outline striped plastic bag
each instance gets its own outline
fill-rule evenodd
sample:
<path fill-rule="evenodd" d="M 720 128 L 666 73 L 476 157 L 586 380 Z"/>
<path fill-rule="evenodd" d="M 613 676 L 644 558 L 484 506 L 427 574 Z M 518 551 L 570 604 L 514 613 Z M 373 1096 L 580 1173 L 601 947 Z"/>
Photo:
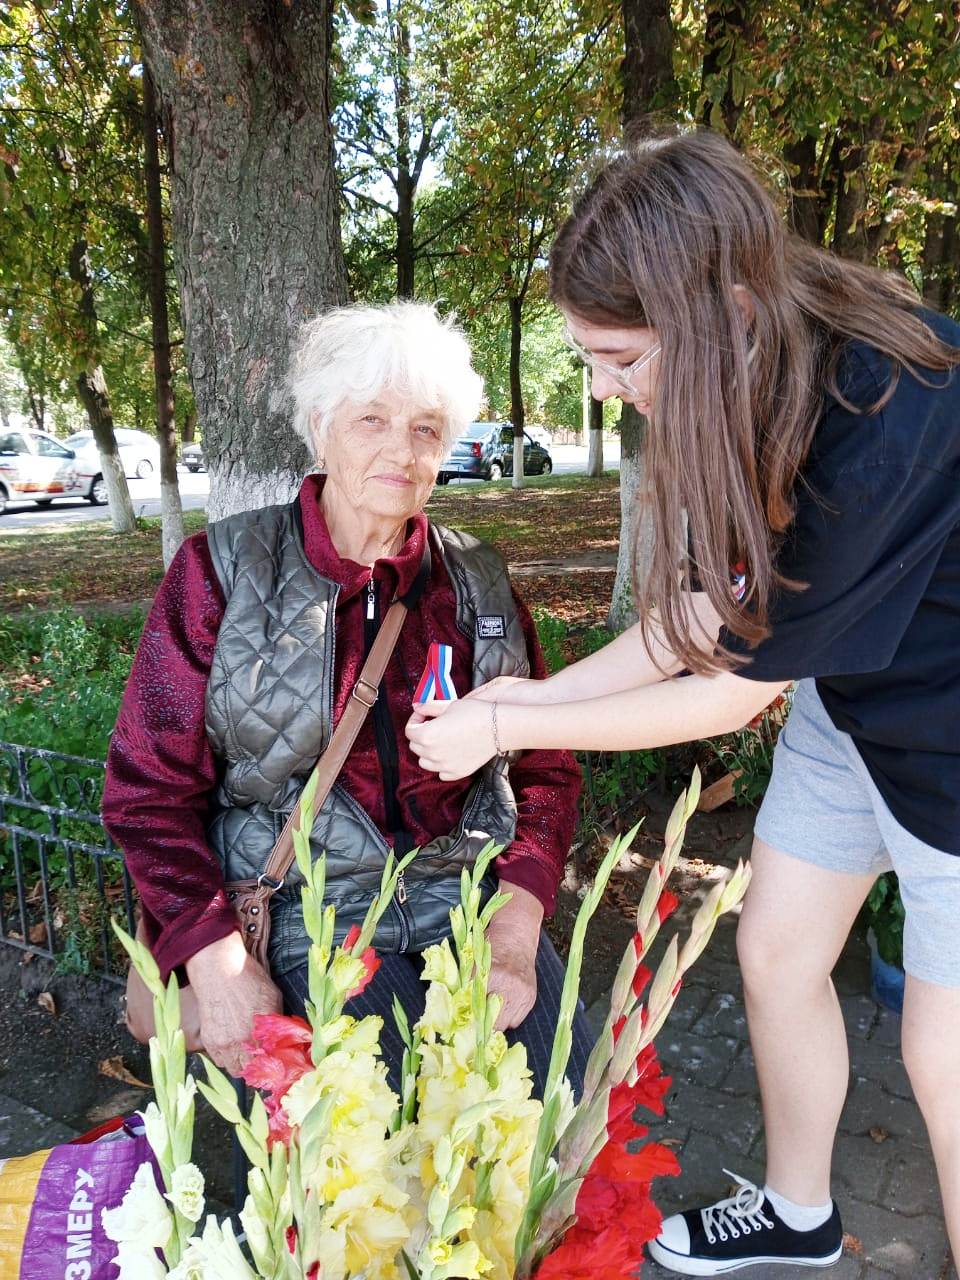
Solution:
<path fill-rule="evenodd" d="M 104 1233 L 101 1222 L 101 1209 L 118 1206 L 143 1161 L 154 1161 L 139 1113 L 127 1118 L 119 1117 L 71 1142 L 23 1157 L 0 1160 L 0 1275 L 5 1280 L 115 1280 L 119 1269 L 111 1262 L 118 1248 Z"/>

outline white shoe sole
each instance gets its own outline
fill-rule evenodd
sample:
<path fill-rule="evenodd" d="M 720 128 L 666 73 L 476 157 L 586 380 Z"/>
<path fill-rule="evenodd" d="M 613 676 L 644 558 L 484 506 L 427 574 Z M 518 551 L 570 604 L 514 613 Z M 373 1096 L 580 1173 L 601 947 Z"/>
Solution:
<path fill-rule="evenodd" d="M 785 1258 L 774 1256 L 758 1256 L 727 1262 L 694 1258 L 678 1254 L 661 1246 L 655 1239 L 647 1244 L 651 1258 L 662 1266 L 679 1274 L 695 1276 L 713 1276 L 731 1273 L 746 1267 L 765 1264 L 791 1265 L 812 1268 L 823 1268 L 835 1264 L 842 1256 L 842 1245 L 830 1255 L 814 1259 Z"/>

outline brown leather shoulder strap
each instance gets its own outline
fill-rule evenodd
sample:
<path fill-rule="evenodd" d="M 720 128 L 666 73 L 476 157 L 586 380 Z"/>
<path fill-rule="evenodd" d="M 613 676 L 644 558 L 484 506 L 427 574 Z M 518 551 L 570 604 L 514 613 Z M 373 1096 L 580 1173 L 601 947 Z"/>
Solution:
<path fill-rule="evenodd" d="M 340 772 L 367 715 L 377 701 L 381 681 L 409 610 L 403 602 L 395 601 L 388 610 L 338 724 L 311 777 L 316 775 L 318 779 L 314 800 L 314 812 L 318 812 Z M 294 860 L 293 831 L 300 821 L 301 802 L 299 798 L 287 821 L 257 882 L 275 892 L 282 884 Z"/>

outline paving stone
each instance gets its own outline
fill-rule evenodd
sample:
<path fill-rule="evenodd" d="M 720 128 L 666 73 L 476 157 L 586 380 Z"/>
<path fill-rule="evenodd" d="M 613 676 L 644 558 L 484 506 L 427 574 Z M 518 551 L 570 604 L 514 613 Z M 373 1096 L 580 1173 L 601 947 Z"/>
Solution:
<path fill-rule="evenodd" d="M 924 1214 L 936 1216 L 942 1215 L 942 1205 L 932 1153 L 926 1149 L 903 1148 L 898 1145 L 889 1162 L 889 1175 L 884 1196 L 865 1195 L 860 1198 L 895 1207 L 897 1211 L 905 1216 Z"/>
<path fill-rule="evenodd" d="M 689 1132 L 687 1139 L 676 1149 L 681 1168 L 680 1177 L 660 1180 L 655 1184 L 654 1195 L 659 1208 L 667 1215 L 687 1208 L 709 1204 L 733 1192 L 735 1185 L 723 1169 L 728 1169 L 749 1180 L 763 1180 L 763 1166 L 745 1154 L 736 1152 L 726 1140 L 694 1126 Z"/>
<path fill-rule="evenodd" d="M 913 1093 L 899 1046 L 891 1046 L 874 1039 L 861 1040 L 851 1040 L 850 1047 L 851 1068 L 855 1080 L 859 1083 L 866 1080 L 880 1084 L 886 1091 L 902 1098 L 913 1100 Z"/>
<path fill-rule="evenodd" d="M 863 1080 L 855 1083 L 848 1096 L 840 1121 L 840 1130 L 855 1134 L 868 1134 L 871 1128 L 879 1127 L 887 1131 L 890 1135 L 910 1145 L 928 1147 L 926 1130 L 916 1104 L 911 1100 L 890 1094 L 875 1081 Z"/>
<path fill-rule="evenodd" d="M 947 1241 L 942 1217 L 933 1215 L 904 1216 L 887 1207 L 848 1199 L 843 1206 L 844 1230 L 860 1240 L 863 1247 L 865 1260 L 882 1275 L 891 1275 L 908 1280 L 940 1280 L 947 1255 Z"/>
<path fill-rule="evenodd" d="M 670 1014 L 665 1030 L 661 1035 L 668 1035 L 672 1032 L 686 1031 L 703 1016 L 714 994 L 715 989 L 712 985 L 702 984 L 696 980 L 691 980 L 682 986 Z"/>
<path fill-rule="evenodd" d="M 711 1000 L 703 1014 L 693 1025 L 692 1030 L 704 1035 L 723 1035 L 742 1040 L 748 1039 L 745 1009 L 739 989 L 726 989 L 721 987 Z"/>
<path fill-rule="evenodd" d="M 756 1099 L 759 1106 L 759 1094 L 755 1062 L 750 1044 L 744 1044 L 734 1060 L 726 1077 L 722 1082 L 724 1092 L 742 1095 L 747 1095 Z"/>
<path fill-rule="evenodd" d="M 897 1145 L 892 1139 L 878 1144 L 870 1136 L 841 1132 L 838 1135 L 834 1150 L 833 1165 L 834 1192 L 842 1213 L 847 1197 L 854 1196 L 860 1200 L 882 1203 L 882 1195 L 890 1181 L 897 1158 Z M 916 1153 L 907 1148 L 915 1158 Z"/>
<path fill-rule="evenodd" d="M 0 1151 L 3 1157 L 25 1155 L 70 1141 L 77 1136 L 78 1131 L 7 1095 L 0 1094 Z"/>
<path fill-rule="evenodd" d="M 716 1136 L 725 1141 L 730 1159 L 748 1152 L 761 1128 L 760 1109 L 755 1100 L 731 1095 L 687 1082 L 671 1090 L 667 1100 L 667 1111 L 694 1129 Z"/>
<path fill-rule="evenodd" d="M 669 1035 L 671 1028 L 669 1023 L 659 1045 L 661 1061 L 665 1071 L 672 1076 L 676 1086 L 680 1081 L 689 1081 L 703 1086 L 715 1088 L 720 1085 L 741 1050 L 740 1042 L 727 1037 L 709 1037 L 690 1032 L 676 1036 Z"/>
<path fill-rule="evenodd" d="M 881 1011 L 872 998 L 862 990 L 858 993 L 840 996 L 840 1003 L 848 1035 L 852 1040 L 874 1038 L 879 1034 L 881 1022 Z M 899 1030 L 894 1043 L 899 1044 Z M 880 1039 L 882 1043 L 888 1044 L 887 1039 Z"/>

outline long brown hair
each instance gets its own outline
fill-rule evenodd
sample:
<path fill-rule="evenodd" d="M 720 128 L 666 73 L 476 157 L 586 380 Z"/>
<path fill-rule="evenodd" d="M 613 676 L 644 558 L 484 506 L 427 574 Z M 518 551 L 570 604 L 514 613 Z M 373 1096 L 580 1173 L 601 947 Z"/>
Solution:
<path fill-rule="evenodd" d="M 692 670 L 707 672 L 730 668 L 730 656 L 698 649 L 681 601 L 691 582 L 688 548 L 692 546 L 698 579 L 729 631 L 754 644 L 768 634 L 769 605 L 774 588 L 799 589 L 776 573 L 776 553 L 795 512 L 794 489 L 829 393 L 855 411 L 874 412 L 894 392 L 901 369 L 947 371 L 960 361 L 960 351 L 942 342 L 920 318 L 916 293 L 897 275 L 836 258 L 789 232 L 774 199 L 745 159 L 725 140 L 705 130 L 631 142 L 597 173 L 557 236 L 551 255 L 551 296 L 559 307 L 592 325 L 655 328 L 661 347 L 656 396 L 644 453 L 655 536 L 650 575 L 635 584 L 645 638 L 654 602 L 666 643 Z M 890 381 L 876 405 L 850 405 L 838 385 L 839 362 L 846 341 L 860 338 L 890 358 Z M 731 566 L 746 566 L 747 594 L 739 605 L 731 592 Z M 736 285 L 753 303 L 751 321 L 737 303 Z M 683 536 L 683 511 L 689 523 L 689 539 Z"/>

